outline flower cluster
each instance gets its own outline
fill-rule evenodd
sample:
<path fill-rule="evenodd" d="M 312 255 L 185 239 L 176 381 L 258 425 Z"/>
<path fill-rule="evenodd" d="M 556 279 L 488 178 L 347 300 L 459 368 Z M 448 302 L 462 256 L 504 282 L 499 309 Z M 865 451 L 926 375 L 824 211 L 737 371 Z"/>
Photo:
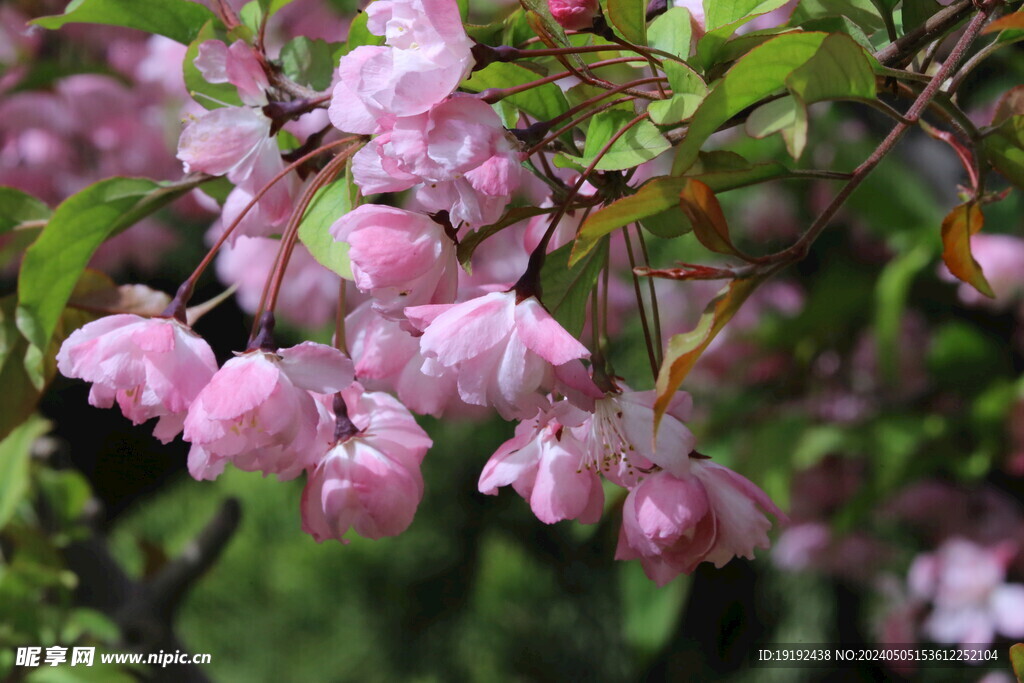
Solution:
<path fill-rule="evenodd" d="M 326 95 L 289 83 L 259 42 L 201 42 L 193 65 L 209 84 L 233 87 L 241 103 L 191 114 L 183 127 L 176 152 L 185 172 L 226 178 L 232 186 L 207 237 L 213 249 L 161 316 L 116 315 L 90 323 L 66 339 L 57 360 L 63 374 L 93 382 L 90 403 L 104 408 L 116 403 L 135 424 L 157 417 L 156 435 L 166 442 L 178 434 L 191 445 L 187 468 L 197 480 L 215 479 L 227 465 L 285 480 L 306 477 L 301 503 L 302 528 L 317 540 L 346 540 L 347 531 L 372 539 L 399 534 L 410 526 L 425 489 L 420 467 L 432 442 L 410 411 L 441 417 L 498 415 L 519 425 L 484 465 L 477 488 L 486 495 L 512 485 L 542 522 L 596 523 L 613 503 L 622 507 L 617 559 L 636 559 L 659 586 L 707 561 L 718 566 L 768 546 L 769 515 L 783 522 L 787 517 L 750 481 L 699 453 L 689 427 L 690 397 L 677 392 L 663 416 L 652 391 L 632 391 L 615 375 L 600 340 L 610 326 L 608 276 L 601 316 L 596 278 L 582 298 L 594 304 L 583 320 L 570 324 L 544 296 L 553 252 L 573 242 L 580 224 L 610 186 L 623 195 L 652 173 L 593 175 L 594 167 L 539 171 L 528 161 L 530 135 L 510 130 L 490 99 L 458 90 L 470 74 L 495 59 L 468 37 L 454 0 L 375 0 L 366 11 L 366 30 L 384 42 L 346 50 Z M 186 325 L 186 303 L 198 278 L 217 253 L 217 274 L 238 286 L 238 303 L 257 320 L 247 348 L 218 366 L 210 346 Z M 336 314 L 334 347 L 308 341 L 280 349 L 272 335 L 277 313 L 295 323 L 319 326 Z M 346 208 L 324 221 L 321 203 L 313 243 L 304 232 L 311 203 L 343 173 Z M 597 3 L 552 3 L 553 15 L 568 28 L 590 28 L 598 11 Z M 503 220 L 516 200 L 531 205 L 520 220 Z M 595 262 L 604 269 L 627 267 L 621 253 Z M 282 129 L 299 145 L 284 152 Z M 349 277 L 358 292 L 347 291 L 337 275 Z"/>

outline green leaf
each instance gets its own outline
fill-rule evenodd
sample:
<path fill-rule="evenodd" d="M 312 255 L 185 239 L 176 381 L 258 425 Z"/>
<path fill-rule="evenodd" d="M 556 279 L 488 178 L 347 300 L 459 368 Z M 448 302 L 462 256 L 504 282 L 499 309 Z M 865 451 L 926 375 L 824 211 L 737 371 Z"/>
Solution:
<path fill-rule="evenodd" d="M 73 195 L 60 204 L 37 240 L 26 252 L 19 272 L 17 326 L 39 352 L 47 348 L 63 309 L 91 257 L 100 244 L 204 182 L 206 177 L 193 177 L 176 183 L 160 184 L 148 179 L 132 178 L 112 178 L 95 183 Z"/>
<path fill-rule="evenodd" d="M 806 109 L 794 96 L 788 96 L 763 104 L 752 112 L 745 123 L 746 133 L 757 140 L 776 133 L 781 133 L 788 152 L 795 160 L 800 157 L 807 141 L 808 122 Z"/>
<path fill-rule="evenodd" d="M 345 45 L 339 57 L 349 53 L 356 48 L 361 46 L 368 45 L 374 46 L 379 45 L 383 45 L 385 38 L 374 34 L 370 33 L 367 27 L 368 16 L 366 12 L 361 12 L 354 17 L 349 26 L 349 30 Z"/>
<path fill-rule="evenodd" d="M 806 105 L 821 101 L 839 99 L 874 99 L 877 95 L 875 76 L 870 62 L 862 47 L 850 37 L 844 34 L 830 34 L 825 39 L 813 57 L 800 67 L 796 68 L 786 79 L 786 85 Z"/>
<path fill-rule="evenodd" d="M 537 119 L 543 121 L 553 119 L 570 108 L 561 90 L 553 82 L 506 97 L 503 101 L 509 101 L 518 108 Z M 489 88 L 506 88 L 538 80 L 538 74 L 517 64 L 496 62 L 479 71 L 473 72 L 469 78 L 462 83 L 462 87 L 473 92 L 479 92 Z"/>
<path fill-rule="evenodd" d="M 972 201 L 955 207 L 942 222 L 943 260 L 952 274 L 962 281 L 971 285 L 981 293 L 992 298 L 996 296 L 984 275 L 980 266 L 971 253 L 970 236 L 981 230 L 984 224 L 984 217 L 978 202 Z"/>
<path fill-rule="evenodd" d="M 280 58 L 285 74 L 295 81 L 321 91 L 330 87 L 333 73 L 344 45 L 339 43 L 329 43 L 321 39 L 313 40 L 300 35 L 286 44 L 281 51 Z"/>
<path fill-rule="evenodd" d="M 259 0 L 260 5 L 267 14 L 271 16 L 285 6 L 289 5 L 294 0 Z"/>
<path fill-rule="evenodd" d="M 996 130 L 984 138 L 983 146 L 989 161 L 993 167 L 1019 188 L 1024 189 L 1024 115 L 1016 115 L 1008 118 L 1000 124 Z"/>
<path fill-rule="evenodd" d="M 186 45 L 193 41 L 207 22 L 215 19 L 213 13 L 203 5 L 185 0 L 73 0 L 67 7 L 64 14 L 41 17 L 29 22 L 47 29 L 57 29 L 69 23 L 84 23 L 122 26 L 162 35 Z"/>
<path fill-rule="evenodd" d="M 299 227 L 299 239 L 319 263 L 345 279 L 352 279 L 351 265 L 348 257 L 349 245 L 335 240 L 329 231 L 334 222 L 352 209 L 347 175 L 342 176 L 317 191 L 303 217 Z"/>
<path fill-rule="evenodd" d="M 883 269 L 878 278 L 875 293 L 875 303 L 874 332 L 876 349 L 883 378 L 890 385 L 898 379 L 900 333 L 910 287 L 915 277 L 932 261 L 933 255 L 931 250 L 928 246 L 921 244 L 890 261 Z"/>
<path fill-rule="evenodd" d="M 862 28 L 869 35 L 885 27 L 884 21 L 871 0 L 801 0 L 792 16 L 792 23 L 801 25 L 808 21 L 828 17 L 844 17 L 852 21 Z"/>
<path fill-rule="evenodd" d="M 716 193 L 760 183 L 768 180 L 799 177 L 799 174 L 780 163 L 775 161 L 752 163 L 738 154 L 721 150 L 701 152 L 696 163 L 688 175 L 705 183 Z"/>
<path fill-rule="evenodd" d="M 604 236 L 619 228 L 677 206 L 679 202 L 679 194 L 687 181 L 683 178 L 663 176 L 652 179 L 639 188 L 636 194 L 625 197 L 591 213 L 581 227 L 574 242 L 571 257 L 569 261 L 570 266 L 577 264 L 597 245 Z"/>
<path fill-rule="evenodd" d="M 686 65 L 677 62 L 666 60 L 663 67 L 672 89 L 673 95 L 671 99 L 651 102 L 647 108 L 653 122 L 660 124 L 672 124 L 680 122 L 692 116 L 707 95 L 708 89 L 703 79 L 692 69 Z"/>
<path fill-rule="evenodd" d="M 735 279 L 726 285 L 707 306 L 696 327 L 690 332 L 675 335 L 669 341 L 656 383 L 655 422 L 656 429 L 674 394 L 706 348 L 738 310 L 747 297 L 756 289 L 764 277 Z"/>
<path fill-rule="evenodd" d="M 0 186 L 0 234 L 8 232 L 26 224 L 35 224 L 39 222 L 48 220 L 52 213 L 48 206 L 40 200 L 14 188 Z"/>
<path fill-rule="evenodd" d="M 687 135 L 679 146 L 672 170 L 673 175 L 683 175 L 697 159 L 700 149 L 709 136 L 732 117 L 764 98 L 783 89 L 787 77 L 811 58 L 823 42 L 827 34 L 794 32 L 778 36 L 753 49 L 738 61 L 712 89 L 693 117 Z"/>
<path fill-rule="evenodd" d="M 211 20 L 202 27 L 194 41 L 189 45 L 182 66 L 183 76 L 186 87 L 193 99 L 206 109 L 212 109 L 224 106 L 241 106 L 242 102 L 235 86 L 229 83 L 209 83 L 195 65 L 194 62 L 199 53 L 199 48 L 201 44 L 209 40 L 219 40 L 223 42 L 230 42 L 225 31 L 216 20 Z"/>
<path fill-rule="evenodd" d="M 705 0 L 704 4 L 705 10 L 705 22 L 707 30 L 711 31 L 729 25 L 733 25 L 744 20 L 748 20 L 760 15 L 765 14 L 779 8 L 785 4 L 787 0 Z"/>
<path fill-rule="evenodd" d="M 569 266 L 571 244 L 565 245 L 547 255 L 541 271 L 542 302 L 555 319 L 573 336 L 579 336 L 585 324 L 588 298 L 604 265 L 608 249 L 608 240 L 604 240 L 586 256 Z"/>
<path fill-rule="evenodd" d="M 636 45 L 645 45 L 647 40 L 646 35 L 646 0 L 607 0 L 607 11 L 610 24 L 627 40 Z"/>
<path fill-rule="evenodd" d="M 4 527 L 10 519 L 19 503 L 23 499 L 29 488 L 29 467 L 31 447 L 35 439 L 49 431 L 50 425 L 47 421 L 39 417 L 35 417 L 20 425 L 0 442 L 0 530 Z"/>
<path fill-rule="evenodd" d="M 687 9 L 680 7 L 673 7 L 655 19 L 647 29 L 647 37 L 649 46 L 675 55 L 686 60 L 690 53 L 692 37 L 692 28 L 691 15 Z"/>
<path fill-rule="evenodd" d="M 651 122 L 645 119 L 634 125 L 616 140 L 595 166 L 595 170 L 619 170 L 631 168 L 654 158 L 669 149 L 671 145 Z M 609 110 L 592 118 L 588 129 L 583 158 L 583 163 L 588 165 L 593 162 L 604 146 L 627 124 L 635 118 L 634 113 L 618 110 Z"/>

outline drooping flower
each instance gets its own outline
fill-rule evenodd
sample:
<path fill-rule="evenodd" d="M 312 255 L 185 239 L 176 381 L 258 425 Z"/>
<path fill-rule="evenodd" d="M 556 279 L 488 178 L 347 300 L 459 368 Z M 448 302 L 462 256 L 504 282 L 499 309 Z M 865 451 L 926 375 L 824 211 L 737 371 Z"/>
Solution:
<path fill-rule="evenodd" d="M 492 405 L 505 419 L 524 418 L 533 415 L 546 404 L 543 395 L 552 389 L 558 376 L 573 372 L 580 359 L 589 357 L 589 351 L 556 322 L 535 297 L 528 297 L 518 303 L 515 291 L 493 293 L 459 304 L 421 306 L 405 309 L 408 320 L 424 334 L 420 338 L 420 348 L 425 360 L 423 366 L 424 374 L 435 376 L 450 372 L 456 373 L 459 394 L 465 402 L 476 405 Z"/>
<path fill-rule="evenodd" d="M 143 318 L 137 315 L 121 314 L 101 318 L 75 331 L 66 339 L 57 355 L 58 368 L 63 375 L 93 382 L 88 401 L 93 406 L 107 408 L 116 401 L 125 416 L 136 425 L 155 417 L 159 419 L 153 434 L 166 444 L 181 431 L 186 410 L 217 370 L 215 357 L 208 344 L 183 324 L 172 318 Z"/>
<path fill-rule="evenodd" d="M 252 106 L 262 106 L 268 103 L 266 92 L 269 88 L 269 82 L 265 72 L 252 46 L 241 40 L 237 40 L 229 47 L 219 40 L 208 40 L 199 45 L 198 54 L 194 63 L 206 81 L 212 84 L 229 83 L 236 86 L 241 100 L 246 104 Z"/>
<path fill-rule="evenodd" d="M 360 46 L 342 58 L 329 112 L 335 127 L 351 133 L 378 133 L 378 122 L 393 117 L 405 117 L 423 113 L 448 96 L 468 73 L 474 62 L 471 52 L 472 44 L 463 27 L 456 3 L 451 0 L 378 0 L 369 5 L 367 28 L 371 33 L 385 37 L 386 46 Z"/>
<path fill-rule="evenodd" d="M 583 30 L 592 27 L 594 18 L 599 14 L 600 9 L 597 0 L 548 0 L 548 5 L 553 17 L 562 27 L 568 30 Z"/>
<path fill-rule="evenodd" d="M 595 471 L 579 467 L 586 447 L 573 434 L 571 427 L 581 425 L 590 416 L 564 400 L 517 426 L 514 437 L 502 444 L 487 462 L 479 479 L 478 488 L 483 493 L 496 496 L 498 487 L 512 485 L 518 494 L 528 501 L 533 512 L 541 521 L 549 524 L 568 519 L 576 519 L 585 524 L 596 523 L 601 516 L 604 498 L 600 477 Z"/>
<path fill-rule="evenodd" d="M 240 469 L 275 474 L 282 480 L 293 478 L 312 465 L 328 443 L 321 427 L 322 419 L 311 393 L 333 393 L 347 387 L 353 380 L 352 362 L 337 349 L 312 342 L 305 342 L 296 346 L 274 352 L 258 350 L 244 353 L 230 360 L 217 372 L 191 405 L 184 424 L 184 439 L 193 445 L 189 466 L 195 478 L 214 478 L 228 460 Z"/>
<path fill-rule="evenodd" d="M 616 559 L 639 559 L 647 576 L 661 586 L 682 573 L 690 573 L 702 562 L 712 562 L 719 568 L 736 556 L 752 559 L 755 547 L 768 548 L 767 530 L 771 527 L 766 512 L 785 522 L 786 517 L 762 491 L 748 480 L 733 471 L 704 459 L 690 459 L 688 472 L 662 470 L 644 478 L 628 495 L 623 507 L 623 523 L 616 552 Z"/>
<path fill-rule="evenodd" d="M 361 536 L 373 539 L 400 534 L 410 526 L 423 493 L 423 484 L 420 465 L 432 442 L 405 407 L 391 396 L 378 392 L 367 392 L 357 383 L 341 393 L 349 419 L 356 430 L 329 448 L 310 473 L 302 498 L 302 528 L 319 542 L 332 538 L 348 544 L 345 534 L 351 529 Z"/>
<path fill-rule="evenodd" d="M 350 245 L 349 255 L 356 287 L 374 297 L 374 309 L 391 320 L 402 320 L 404 307 L 430 304 L 445 304 L 454 301 L 458 283 L 458 267 L 455 255 L 455 244 L 441 225 L 425 215 L 381 205 L 367 204 L 345 214 L 329 229 L 332 237 Z"/>

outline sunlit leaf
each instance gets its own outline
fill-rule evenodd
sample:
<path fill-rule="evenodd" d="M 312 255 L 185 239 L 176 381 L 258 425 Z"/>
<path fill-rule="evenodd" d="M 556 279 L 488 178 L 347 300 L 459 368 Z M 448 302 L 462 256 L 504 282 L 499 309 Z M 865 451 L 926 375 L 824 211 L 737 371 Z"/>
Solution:
<path fill-rule="evenodd" d="M 72 0 L 63 14 L 36 18 L 32 23 L 47 29 L 57 29 L 69 23 L 101 24 L 127 27 L 162 35 L 186 45 L 194 40 L 203 26 L 210 20 L 215 20 L 213 13 L 201 4 L 184 0 Z"/>
<path fill-rule="evenodd" d="M 674 175 L 683 175 L 697 159 L 701 146 L 719 127 L 744 109 L 781 90 L 785 85 L 785 79 L 796 69 L 812 57 L 828 34 L 794 32 L 778 36 L 753 49 L 737 62 L 713 88 L 692 118 L 687 135 L 678 148 L 672 171 Z"/>
<path fill-rule="evenodd" d="M 956 207 L 947 215 L 942 224 L 943 259 L 950 272 L 962 281 L 971 285 L 981 293 L 994 298 L 994 293 L 981 268 L 971 253 L 970 237 L 982 229 L 984 222 L 984 217 L 978 202 L 971 201 Z"/>
<path fill-rule="evenodd" d="M 1009 654 L 1014 673 L 1019 683 L 1024 681 L 1024 643 L 1016 643 L 1010 647 Z"/>
<path fill-rule="evenodd" d="M 190 178 L 176 183 L 163 184 L 141 178 L 112 178 L 95 183 L 68 198 L 58 206 L 37 240 L 26 252 L 19 272 L 17 326 L 35 348 L 41 351 L 47 348 L 63 309 L 92 255 L 103 242 L 198 186 L 206 177 Z"/>
<path fill-rule="evenodd" d="M 299 227 L 299 238 L 313 256 L 320 264 L 344 278 L 352 280 L 351 264 L 348 257 L 349 245 L 335 240 L 328 230 L 334 222 L 352 209 L 348 175 L 340 177 L 317 191 L 303 217 Z"/>
<path fill-rule="evenodd" d="M 595 166 L 595 170 L 620 170 L 634 167 L 652 159 L 669 149 L 671 145 L 653 124 L 645 119 L 633 125 L 623 134 L 619 136 Z M 606 144 L 636 116 L 632 112 L 609 110 L 592 118 L 588 129 L 583 161 L 587 166 L 594 160 Z"/>
<path fill-rule="evenodd" d="M 691 15 L 687 9 L 680 7 L 672 7 L 653 21 L 647 30 L 648 45 L 652 47 L 686 59 L 690 52 L 692 36 L 692 28 Z"/>
<path fill-rule="evenodd" d="M 523 92 L 512 95 L 504 99 L 538 120 L 544 121 L 554 118 L 567 110 L 569 106 L 560 88 L 552 83 L 541 86 L 533 87 Z M 506 88 L 538 80 L 538 74 L 518 64 L 510 63 L 496 62 L 480 70 L 472 73 L 469 78 L 462 83 L 462 87 L 473 92 L 478 92 L 490 88 Z"/>

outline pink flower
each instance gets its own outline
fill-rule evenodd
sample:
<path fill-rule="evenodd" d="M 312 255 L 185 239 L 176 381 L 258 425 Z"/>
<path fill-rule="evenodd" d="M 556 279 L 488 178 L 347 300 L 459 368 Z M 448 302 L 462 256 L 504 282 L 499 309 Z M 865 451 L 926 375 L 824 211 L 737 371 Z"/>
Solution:
<path fill-rule="evenodd" d="M 997 633 L 1016 640 L 1024 637 L 1024 585 L 1005 583 L 1006 568 L 1017 551 L 1010 543 L 987 548 L 961 538 L 954 538 L 944 543 L 936 552 L 917 556 L 910 568 L 907 581 L 914 597 L 932 601 L 932 609 L 923 626 L 926 636 L 938 643 L 990 644 Z"/>
<path fill-rule="evenodd" d="M 423 483 L 420 468 L 424 455 L 432 442 L 405 407 L 389 395 L 377 392 L 367 393 L 357 383 L 341 393 L 349 416 L 358 432 L 340 441 L 328 450 L 310 474 L 302 498 L 302 528 L 319 543 L 331 537 L 348 544 L 344 537 L 350 528 L 361 536 L 373 539 L 400 534 L 410 526 L 423 493 Z"/>
<path fill-rule="evenodd" d="M 268 103 L 266 92 L 269 88 L 269 82 L 265 72 L 253 48 L 242 40 L 237 40 L 229 47 L 219 40 L 207 40 L 199 46 L 199 51 L 194 63 L 207 82 L 214 84 L 229 83 L 237 87 L 240 98 L 246 104 L 252 106 L 262 106 Z"/>
<path fill-rule="evenodd" d="M 669 409 L 662 420 L 655 440 L 653 406 L 655 391 L 637 392 L 628 391 L 596 399 L 590 420 L 574 430 L 587 449 L 582 466 L 603 474 L 612 481 L 626 487 L 635 486 L 642 471 L 651 469 L 654 465 L 682 476 L 688 473 L 691 467 L 689 454 L 693 451 L 696 441 L 692 433 L 683 423 L 689 416 L 693 400 L 684 392 L 677 392 Z"/>
<path fill-rule="evenodd" d="M 137 424 L 159 417 L 153 434 L 166 444 L 181 431 L 185 413 L 193 401 L 216 371 L 217 364 L 209 345 L 186 326 L 171 318 L 146 319 L 136 315 L 123 314 L 101 318 L 72 333 L 64 342 L 57 356 L 58 369 L 66 376 L 80 378 L 93 383 L 89 398 L 90 405 L 110 408 L 116 400 L 124 415 Z"/>
<path fill-rule="evenodd" d="M 339 78 L 333 94 L 330 112 L 332 123 L 342 130 L 354 133 L 377 133 L 377 121 L 392 116 L 412 116 L 426 111 L 449 95 L 468 74 L 474 62 L 471 52 L 472 44 L 464 30 L 456 3 L 451 0 L 378 0 L 367 7 L 369 32 L 385 37 L 386 46 L 360 46 L 342 58 L 339 65 Z"/>
<path fill-rule="evenodd" d="M 419 115 L 394 119 L 375 141 L 358 152 L 353 161 L 353 177 L 365 194 L 402 190 L 419 185 L 416 198 L 427 211 L 449 211 L 453 223 L 464 221 L 473 225 L 487 224 L 499 218 L 512 192 L 519 186 L 521 171 L 518 143 L 508 134 L 494 110 L 487 104 L 473 97 L 456 95 Z"/>
<path fill-rule="evenodd" d="M 552 15 L 561 26 L 568 30 L 584 30 L 592 27 L 594 18 L 599 12 L 599 3 L 595 0 L 548 0 L 548 5 Z"/>
<path fill-rule="evenodd" d="M 514 437 L 500 446 L 486 464 L 480 477 L 478 487 L 483 494 L 496 495 L 499 487 L 511 484 L 518 494 L 529 502 L 534 514 L 543 522 L 549 524 L 568 519 L 576 519 L 585 524 L 597 523 L 602 513 L 604 497 L 600 478 L 596 472 L 579 467 L 584 458 L 585 446 L 574 437 L 569 427 L 579 425 L 588 418 L 587 414 L 563 400 L 535 417 L 518 425 Z"/>
<path fill-rule="evenodd" d="M 406 314 L 410 322 L 424 333 L 420 339 L 420 349 L 424 357 L 423 372 L 434 377 L 450 371 L 456 374 L 459 394 L 465 402 L 476 405 L 493 405 L 506 420 L 535 414 L 546 403 L 542 395 L 552 388 L 557 375 L 574 371 L 569 365 L 589 356 L 589 351 L 557 323 L 534 296 L 517 303 L 515 291 L 493 293 L 459 304 L 407 307 Z"/>
<path fill-rule="evenodd" d="M 391 320 L 403 320 L 403 309 L 408 306 L 452 303 L 455 298 L 458 282 L 458 266 L 455 254 L 455 243 L 440 224 L 425 215 L 381 205 L 368 204 L 360 206 L 341 217 L 329 230 L 336 240 L 349 243 L 349 255 L 356 287 L 374 297 L 374 309 Z"/>
<path fill-rule="evenodd" d="M 274 352 L 251 351 L 232 358 L 217 372 L 191 405 L 184 424 L 184 439 L 194 444 L 188 460 L 190 471 L 196 479 L 213 478 L 222 470 L 224 461 L 230 461 L 242 470 L 277 474 L 281 480 L 292 478 L 315 463 L 315 459 L 328 442 L 321 427 L 322 416 L 310 392 L 333 393 L 347 387 L 353 380 L 352 362 L 335 348 L 311 342 Z"/>
<path fill-rule="evenodd" d="M 629 493 L 623 507 L 623 522 L 616 554 L 617 559 L 639 559 L 647 576 L 659 585 L 664 585 L 681 573 L 691 573 L 702 561 L 712 562 L 719 568 L 736 556 L 753 559 L 754 547 L 769 547 L 767 532 L 771 525 L 764 512 L 771 513 L 781 521 L 786 521 L 785 516 L 763 492 L 748 480 L 733 471 L 704 459 L 691 459 L 689 473 L 683 474 L 661 471 L 645 479 Z"/>

